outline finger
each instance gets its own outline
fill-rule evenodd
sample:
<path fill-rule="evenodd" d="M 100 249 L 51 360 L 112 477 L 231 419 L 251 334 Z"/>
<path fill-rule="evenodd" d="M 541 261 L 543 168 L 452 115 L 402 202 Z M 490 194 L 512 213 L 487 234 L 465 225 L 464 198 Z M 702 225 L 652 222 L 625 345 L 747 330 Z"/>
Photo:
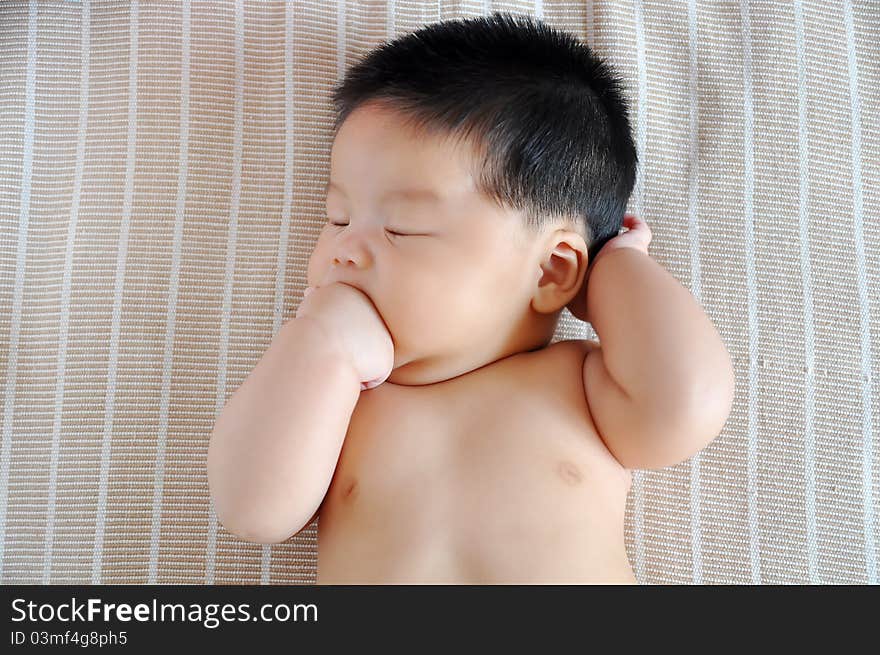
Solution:
<path fill-rule="evenodd" d="M 624 223 L 624 227 L 626 227 L 628 231 L 636 231 L 648 233 L 650 232 L 650 228 L 645 221 L 633 215 L 625 216 Z"/>

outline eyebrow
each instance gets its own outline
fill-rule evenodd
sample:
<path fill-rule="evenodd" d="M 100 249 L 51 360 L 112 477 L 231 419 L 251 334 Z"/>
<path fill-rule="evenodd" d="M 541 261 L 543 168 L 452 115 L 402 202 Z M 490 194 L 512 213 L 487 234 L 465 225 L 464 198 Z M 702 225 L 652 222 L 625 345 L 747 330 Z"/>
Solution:
<path fill-rule="evenodd" d="M 425 188 L 403 188 L 389 191 L 382 195 L 380 201 L 385 201 L 394 198 L 401 198 L 412 202 L 439 203 L 443 200 L 442 196 L 434 190 Z M 325 188 L 325 194 L 331 190 L 335 190 L 345 195 L 345 189 L 329 180 Z"/>

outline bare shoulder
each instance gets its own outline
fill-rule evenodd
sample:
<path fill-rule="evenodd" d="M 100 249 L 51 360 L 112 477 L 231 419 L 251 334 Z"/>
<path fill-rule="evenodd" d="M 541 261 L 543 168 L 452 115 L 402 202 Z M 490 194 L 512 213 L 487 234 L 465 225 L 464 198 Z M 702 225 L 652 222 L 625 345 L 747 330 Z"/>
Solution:
<path fill-rule="evenodd" d="M 595 349 L 600 347 L 600 343 L 596 340 L 576 339 L 559 341 L 554 343 L 532 354 L 541 355 L 547 360 L 566 361 L 572 364 L 582 365 L 584 360 L 588 353 Z"/>
<path fill-rule="evenodd" d="M 599 342 L 592 340 L 574 339 L 555 342 L 539 350 L 521 353 L 527 357 L 522 358 L 522 363 L 552 372 L 559 379 L 571 378 L 573 374 L 579 381 L 584 361 L 591 351 L 600 347 Z"/>
<path fill-rule="evenodd" d="M 583 409 L 586 424 L 585 429 L 608 456 L 609 463 L 616 468 L 629 485 L 631 478 L 630 470 L 621 464 L 608 447 L 598 430 L 587 399 L 587 392 L 583 373 L 587 357 L 590 353 L 601 349 L 600 343 L 596 340 L 580 339 L 558 341 L 531 355 L 539 355 L 542 363 L 557 381 L 570 380 L 570 392 L 562 395 Z"/>

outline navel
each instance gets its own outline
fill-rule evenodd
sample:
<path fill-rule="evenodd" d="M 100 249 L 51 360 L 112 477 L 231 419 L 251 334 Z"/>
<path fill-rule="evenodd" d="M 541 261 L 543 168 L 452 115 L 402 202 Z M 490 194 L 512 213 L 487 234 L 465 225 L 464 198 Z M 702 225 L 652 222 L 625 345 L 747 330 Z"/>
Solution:
<path fill-rule="evenodd" d="M 560 476 L 567 484 L 574 485 L 578 485 L 582 480 L 582 476 L 581 472 L 575 464 L 567 460 L 561 460 L 557 466 L 557 471 Z"/>

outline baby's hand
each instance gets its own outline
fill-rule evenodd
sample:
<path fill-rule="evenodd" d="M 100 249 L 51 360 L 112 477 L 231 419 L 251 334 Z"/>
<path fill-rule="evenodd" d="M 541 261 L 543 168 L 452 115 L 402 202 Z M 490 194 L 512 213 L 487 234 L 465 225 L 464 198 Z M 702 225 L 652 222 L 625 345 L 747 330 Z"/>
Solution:
<path fill-rule="evenodd" d="M 394 350 L 392 338 L 382 318 L 369 297 L 355 287 L 339 282 L 307 289 L 295 315 L 297 319 L 304 318 L 317 321 L 336 342 L 361 379 L 361 391 L 370 389 L 384 382 L 392 373 L 394 362 Z"/>
<path fill-rule="evenodd" d="M 588 266 L 588 275 L 594 264 L 602 255 L 606 254 L 612 250 L 620 248 L 634 248 L 648 255 L 648 246 L 652 238 L 652 233 L 650 228 L 645 221 L 632 214 L 625 214 L 623 221 L 623 226 L 627 228 L 627 231 L 620 234 L 609 241 L 599 250 L 594 259 Z"/>
<path fill-rule="evenodd" d="M 572 315 L 583 321 L 587 321 L 586 313 L 586 291 L 590 274 L 593 267 L 600 257 L 615 249 L 622 248 L 633 248 L 648 255 L 648 246 L 652 238 L 651 229 L 645 221 L 631 214 L 625 214 L 623 221 L 623 225 L 627 230 L 605 243 L 588 266 L 582 287 L 578 293 L 567 306 Z"/>

